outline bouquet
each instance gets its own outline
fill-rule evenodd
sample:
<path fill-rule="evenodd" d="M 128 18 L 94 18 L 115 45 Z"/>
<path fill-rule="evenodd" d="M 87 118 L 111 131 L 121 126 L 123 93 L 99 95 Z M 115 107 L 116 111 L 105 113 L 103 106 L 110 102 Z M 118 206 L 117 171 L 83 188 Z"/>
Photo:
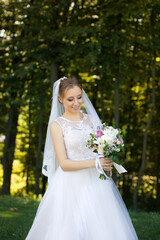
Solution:
<path fill-rule="evenodd" d="M 119 153 L 124 146 L 123 137 L 122 139 L 121 131 L 112 127 L 113 126 L 106 126 L 105 122 L 101 127 L 97 127 L 96 133 L 95 134 L 91 133 L 89 139 L 87 139 L 86 144 L 86 146 L 93 150 L 93 152 L 97 153 L 99 157 L 96 158 L 96 167 L 100 174 L 99 178 L 102 179 L 106 179 L 108 175 L 109 177 L 109 172 L 104 171 L 100 163 L 99 158 L 100 157 L 108 157 L 113 161 L 113 165 L 119 173 L 122 173 L 127 172 L 126 170 L 122 165 L 118 164 L 118 160 L 117 153 Z"/>

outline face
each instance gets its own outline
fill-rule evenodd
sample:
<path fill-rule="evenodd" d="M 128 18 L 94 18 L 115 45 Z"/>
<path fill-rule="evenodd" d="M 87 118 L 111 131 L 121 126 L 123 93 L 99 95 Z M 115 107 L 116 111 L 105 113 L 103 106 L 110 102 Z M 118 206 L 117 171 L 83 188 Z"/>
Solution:
<path fill-rule="evenodd" d="M 80 111 L 81 106 L 83 102 L 82 95 L 82 91 L 78 86 L 74 86 L 74 87 L 67 90 L 66 91 L 63 97 L 64 98 L 59 98 L 60 101 L 64 106 L 66 112 L 75 113 Z"/>

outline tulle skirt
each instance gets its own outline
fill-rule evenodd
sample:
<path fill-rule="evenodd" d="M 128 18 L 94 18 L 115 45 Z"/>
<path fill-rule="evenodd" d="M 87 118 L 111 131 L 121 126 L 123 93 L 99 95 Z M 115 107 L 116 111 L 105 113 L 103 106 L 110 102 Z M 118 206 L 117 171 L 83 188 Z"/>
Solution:
<path fill-rule="evenodd" d="M 99 174 L 95 168 L 86 169 L 75 171 L 63 171 L 60 166 L 53 177 L 41 202 L 37 211 L 37 213 L 31 228 L 25 240 L 134 240 L 138 239 L 127 210 L 119 192 L 112 179 L 108 180 L 99 180 Z"/>

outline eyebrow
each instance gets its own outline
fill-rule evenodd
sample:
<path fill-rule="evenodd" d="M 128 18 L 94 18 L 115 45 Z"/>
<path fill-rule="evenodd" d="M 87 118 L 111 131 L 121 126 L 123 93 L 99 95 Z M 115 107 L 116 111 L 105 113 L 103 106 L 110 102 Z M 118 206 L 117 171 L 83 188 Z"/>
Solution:
<path fill-rule="evenodd" d="M 73 96 L 69 96 L 68 98 L 75 98 Z M 79 96 L 83 94 L 81 94 L 76 95 Z"/>

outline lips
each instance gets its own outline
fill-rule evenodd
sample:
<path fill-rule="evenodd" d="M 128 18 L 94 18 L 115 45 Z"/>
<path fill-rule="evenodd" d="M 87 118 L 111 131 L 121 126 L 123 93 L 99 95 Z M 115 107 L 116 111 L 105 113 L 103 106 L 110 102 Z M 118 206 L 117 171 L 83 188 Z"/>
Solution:
<path fill-rule="evenodd" d="M 79 110 L 80 106 L 78 107 L 73 107 L 74 110 Z"/>

